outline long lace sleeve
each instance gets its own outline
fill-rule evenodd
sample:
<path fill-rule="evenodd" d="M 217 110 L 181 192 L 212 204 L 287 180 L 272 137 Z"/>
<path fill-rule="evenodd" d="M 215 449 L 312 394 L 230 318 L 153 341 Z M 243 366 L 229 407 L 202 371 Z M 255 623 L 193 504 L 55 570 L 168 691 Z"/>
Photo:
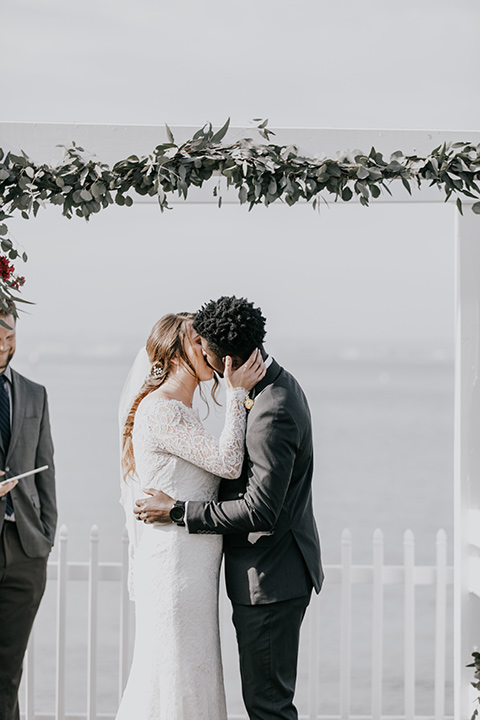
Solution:
<path fill-rule="evenodd" d="M 180 457 L 220 477 L 231 479 L 238 478 L 242 469 L 245 447 L 246 411 L 244 405 L 246 391 L 241 387 L 227 392 L 225 424 L 219 439 L 210 434 L 204 427 L 194 411 L 181 403 L 174 400 L 155 399 L 148 411 L 148 428 L 159 449 Z"/>

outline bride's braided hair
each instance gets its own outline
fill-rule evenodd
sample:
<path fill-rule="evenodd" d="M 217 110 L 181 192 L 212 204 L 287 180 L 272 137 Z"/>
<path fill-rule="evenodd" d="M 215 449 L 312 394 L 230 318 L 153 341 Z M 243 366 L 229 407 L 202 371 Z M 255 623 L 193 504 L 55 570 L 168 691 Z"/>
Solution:
<path fill-rule="evenodd" d="M 213 351 L 221 358 L 227 355 L 235 355 L 246 361 L 253 351 L 262 346 L 266 334 L 265 327 L 266 320 L 262 313 L 260 308 L 255 308 L 253 304 L 244 298 L 222 296 L 218 300 L 207 303 L 196 313 L 193 323 L 194 329 L 206 340 Z"/>
<path fill-rule="evenodd" d="M 133 449 L 132 434 L 136 412 L 141 401 L 151 392 L 159 388 L 169 376 L 171 363 L 174 358 L 181 359 L 196 377 L 196 372 L 185 350 L 185 345 L 189 337 L 189 326 L 193 319 L 194 313 L 166 314 L 154 325 L 146 343 L 146 351 L 152 367 L 132 405 L 125 422 L 122 441 L 122 467 L 124 479 L 135 472 L 135 462 Z"/>

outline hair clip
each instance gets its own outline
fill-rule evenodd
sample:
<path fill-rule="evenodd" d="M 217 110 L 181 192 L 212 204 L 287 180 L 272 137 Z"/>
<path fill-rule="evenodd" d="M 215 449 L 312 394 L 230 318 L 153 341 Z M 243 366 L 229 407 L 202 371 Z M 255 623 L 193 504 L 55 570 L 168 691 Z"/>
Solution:
<path fill-rule="evenodd" d="M 158 379 L 162 376 L 164 372 L 163 365 L 161 362 L 157 362 L 152 365 L 151 372 L 150 374 L 154 377 Z"/>

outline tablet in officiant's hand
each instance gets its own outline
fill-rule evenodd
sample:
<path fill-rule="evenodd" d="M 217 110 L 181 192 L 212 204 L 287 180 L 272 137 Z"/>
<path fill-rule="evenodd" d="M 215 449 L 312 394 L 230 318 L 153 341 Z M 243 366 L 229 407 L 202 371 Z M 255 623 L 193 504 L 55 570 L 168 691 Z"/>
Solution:
<path fill-rule="evenodd" d="M 49 468 L 48 464 L 44 466 L 25 472 L 4 480 L 0 482 L 0 486 L 5 485 L 13 481 L 18 480 L 23 478 L 43 471 Z"/>

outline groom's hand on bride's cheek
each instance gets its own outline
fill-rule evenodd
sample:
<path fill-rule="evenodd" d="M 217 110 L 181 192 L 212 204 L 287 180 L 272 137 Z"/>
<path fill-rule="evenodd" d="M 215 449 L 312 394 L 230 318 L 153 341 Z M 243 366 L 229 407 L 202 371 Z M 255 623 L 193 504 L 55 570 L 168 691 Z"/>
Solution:
<path fill-rule="evenodd" d="M 162 491 L 151 488 L 147 488 L 142 491 L 151 497 L 138 500 L 134 509 L 137 519 L 147 523 L 159 523 L 168 524 L 172 522 L 169 513 L 174 504 L 174 500 Z"/>

